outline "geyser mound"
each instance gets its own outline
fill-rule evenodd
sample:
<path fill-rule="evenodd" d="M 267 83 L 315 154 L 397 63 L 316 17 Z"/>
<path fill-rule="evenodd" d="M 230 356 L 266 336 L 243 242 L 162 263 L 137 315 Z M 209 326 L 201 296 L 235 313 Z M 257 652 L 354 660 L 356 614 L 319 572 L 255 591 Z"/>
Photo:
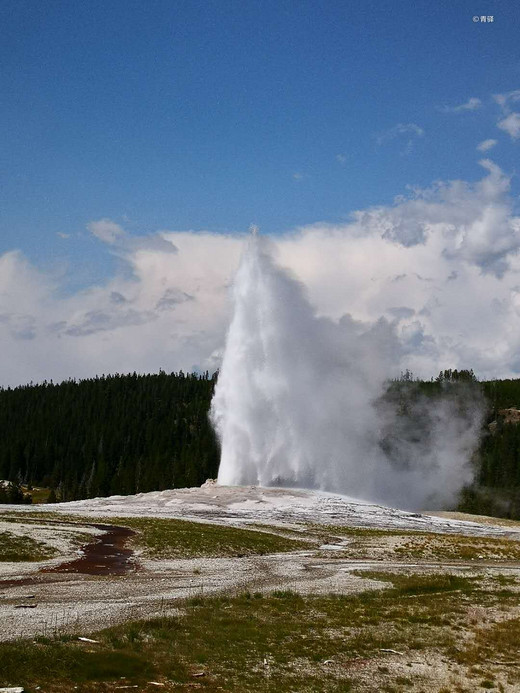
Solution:
<path fill-rule="evenodd" d="M 400 346 L 392 325 L 383 319 L 372 325 L 355 322 L 348 314 L 336 322 L 318 315 L 307 299 L 302 284 L 274 262 L 272 248 L 268 240 L 253 233 L 249 240 L 234 282 L 234 312 L 210 414 L 221 443 L 221 461 L 218 479 L 220 484 L 300 487 L 330 491 L 411 508 L 449 503 L 471 475 L 467 462 L 477 443 L 482 408 L 436 400 L 434 411 L 424 400 L 416 399 L 416 406 L 422 410 L 420 431 L 410 432 L 394 406 L 382 399 L 389 378 L 399 372 Z M 391 446 L 382 444 L 391 437 Z"/>

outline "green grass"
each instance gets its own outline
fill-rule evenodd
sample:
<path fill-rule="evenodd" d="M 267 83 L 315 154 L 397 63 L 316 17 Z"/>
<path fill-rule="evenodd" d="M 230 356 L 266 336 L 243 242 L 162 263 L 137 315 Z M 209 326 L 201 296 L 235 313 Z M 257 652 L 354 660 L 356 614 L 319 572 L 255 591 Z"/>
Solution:
<path fill-rule="evenodd" d="M 337 543 L 338 539 L 349 539 L 343 550 L 327 554 L 331 557 L 376 560 L 473 561 L 520 561 L 520 541 L 506 538 L 467 537 L 459 535 L 446 535 L 408 530 L 388 530 L 373 528 L 357 528 L 310 524 L 302 525 L 302 531 L 281 529 L 264 525 L 247 529 L 174 519 L 139 517 L 82 517 L 53 512 L 43 512 L 33 513 L 18 511 L 11 513 L 4 513 L 0 518 L 8 521 L 41 522 L 46 520 L 79 524 L 97 523 L 116 524 L 133 528 L 137 533 L 132 544 L 148 558 L 180 558 L 230 556 L 245 556 L 317 548 L 320 544 Z"/>
<path fill-rule="evenodd" d="M 379 572 L 361 574 L 391 583 L 388 588 L 349 596 L 302 596 L 290 590 L 279 590 L 268 595 L 246 593 L 235 597 L 197 597 L 180 604 L 182 614 L 120 625 L 91 635 L 99 643 L 83 643 L 70 636 L 55 640 L 44 639 L 0 644 L 0 685 L 24 685 L 29 692 L 39 685 L 50 693 L 72 690 L 76 685 L 79 691 L 110 691 L 119 683 L 139 686 L 141 690 L 154 690 L 146 684 L 152 680 L 165 683 L 166 690 L 188 691 L 195 687 L 210 691 L 272 691 L 277 693 L 313 691 L 357 691 L 356 661 L 373 661 L 388 690 L 405 690 L 409 685 L 410 678 L 392 670 L 392 659 L 381 653 L 382 648 L 403 651 L 402 663 L 413 660 L 419 651 L 434 651 L 443 657 L 471 668 L 474 661 L 514 656 L 520 640 L 520 620 L 516 619 L 484 629 L 470 625 L 465 612 L 470 607 L 500 605 L 507 608 L 517 603 L 517 593 L 501 591 L 498 595 L 488 588 L 485 580 L 448 575 L 399 575 Z M 477 689 L 484 675 L 468 671 L 468 680 L 475 676 L 473 689 Z"/>
<path fill-rule="evenodd" d="M 368 538 L 373 537 L 384 537 L 425 535 L 427 533 L 413 530 L 387 529 L 364 527 L 355 527 L 331 525 L 310 523 L 305 526 L 308 531 L 318 535 L 328 536 Z"/>
<path fill-rule="evenodd" d="M 173 519 L 153 518 L 133 518 L 110 518 L 110 523 L 129 527 L 138 532 L 132 541 L 134 548 L 142 550 L 145 557 L 159 559 L 191 558 L 198 557 L 229 557 L 246 556 L 295 551 L 309 546 L 307 542 L 253 530 Z"/>
<path fill-rule="evenodd" d="M 430 558 L 443 561 L 452 560 L 475 561 L 475 560 L 514 561 L 520 560 L 520 541 L 501 538 L 469 537 L 454 535 L 430 535 L 410 538 L 401 546 L 395 548 L 395 553 L 400 556 L 409 558 L 426 559 Z"/>
<path fill-rule="evenodd" d="M 520 618 L 514 618 L 485 627 L 477 629 L 473 641 L 458 653 L 457 660 L 462 663 L 469 664 L 479 664 L 483 662 L 517 662 L 518 658 L 520 639 Z M 514 682 L 520 682 L 520 665 L 514 667 L 511 671 L 514 675 Z"/>
<path fill-rule="evenodd" d="M 350 539 L 343 551 L 336 554 L 338 558 L 371 559 L 433 560 L 438 561 L 476 561 L 481 560 L 504 561 L 520 561 L 520 541 L 501 537 L 468 537 L 460 535 L 450 535 L 408 530 L 388 530 L 372 528 L 356 528 L 321 525 L 308 525 L 308 531 L 317 537 L 321 543 L 333 543 L 338 539 Z"/>
<path fill-rule="evenodd" d="M 86 682 L 90 683 L 117 680 L 122 676 L 141 681 L 153 672 L 154 668 L 142 653 L 104 648 L 93 649 L 79 642 L 54 640 L 39 637 L 38 641 L 23 641 L 0 644 L 0 681 L 8 685 L 23 685 L 28 690 L 34 689 L 38 682 L 46 683 L 46 690 L 70 690 L 67 686 Z"/>
<path fill-rule="evenodd" d="M 25 486 L 22 486 L 22 491 L 25 493 L 30 495 L 32 499 L 32 504 L 45 504 L 50 496 L 51 490 L 50 488 L 34 487 L 30 489 Z"/>
<path fill-rule="evenodd" d="M 5 522 L 21 522 L 25 524 L 30 523 L 36 523 L 40 524 L 45 521 L 60 522 L 66 522 L 81 523 L 82 518 L 75 516 L 67 516 L 61 513 L 55 512 L 45 512 L 28 510 L 25 512 L 18 509 L 15 511 L 8 511 L 0 512 L 0 521 Z M 24 506 L 16 506 L 20 508 Z M 83 524 L 87 524 L 86 520 Z"/>
<path fill-rule="evenodd" d="M 128 527 L 137 532 L 130 545 L 145 558 L 158 559 L 192 558 L 201 557 L 236 557 L 295 551 L 310 547 L 308 541 L 293 538 L 254 529 L 247 529 L 174 519 L 162 518 L 128 517 L 82 517 L 53 512 L 24 513 L 17 511 L 0 515 L 0 520 L 9 522 L 38 523 L 52 523 L 61 522 L 81 525 L 96 524 L 110 524 Z"/>
<path fill-rule="evenodd" d="M 30 537 L 24 536 L 18 536 L 8 531 L 0 531 L 0 562 L 18 562 L 39 561 L 54 557 L 58 552 L 51 547 Z"/>
<path fill-rule="evenodd" d="M 447 573 L 435 574 L 428 573 L 424 574 L 414 574 L 410 575 L 397 573 L 391 573 L 383 571 L 377 571 L 359 570 L 352 573 L 361 577 L 384 582 L 389 582 L 393 585 L 393 589 L 389 590 L 386 594 L 392 596 L 424 595 L 432 593 L 437 593 L 458 591 L 468 593 L 473 592 L 480 579 L 475 577 L 467 578 Z"/>

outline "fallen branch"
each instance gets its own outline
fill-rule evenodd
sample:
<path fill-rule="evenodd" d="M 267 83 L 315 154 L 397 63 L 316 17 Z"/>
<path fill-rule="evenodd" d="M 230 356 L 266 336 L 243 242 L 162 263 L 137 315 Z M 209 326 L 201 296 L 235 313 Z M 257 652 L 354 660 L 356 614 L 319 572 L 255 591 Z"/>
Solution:
<path fill-rule="evenodd" d="M 392 649 L 384 648 L 380 648 L 381 653 L 382 652 L 389 653 L 397 655 L 404 656 L 405 653 L 397 651 Z"/>

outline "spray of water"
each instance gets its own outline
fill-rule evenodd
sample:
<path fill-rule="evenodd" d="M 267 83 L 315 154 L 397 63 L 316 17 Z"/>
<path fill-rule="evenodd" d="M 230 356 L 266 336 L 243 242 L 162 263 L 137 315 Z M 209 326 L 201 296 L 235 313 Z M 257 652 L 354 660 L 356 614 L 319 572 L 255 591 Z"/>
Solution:
<path fill-rule="evenodd" d="M 391 325 L 384 320 L 367 326 L 345 316 L 337 322 L 318 316 L 308 301 L 302 284 L 275 263 L 270 241 L 253 233 L 246 248 L 234 282 L 234 311 L 210 415 L 222 445 L 218 483 L 233 485 L 287 486 L 319 489 L 407 507 L 418 507 L 433 499 L 438 503 L 448 502 L 470 475 L 466 462 L 477 442 L 480 419 L 480 407 L 461 407 L 450 402 L 437 402 L 433 413 L 420 397 L 414 406 L 421 408 L 421 435 L 406 428 L 414 425 L 398 414 L 394 403 L 381 400 L 389 377 L 399 367 L 399 344 Z"/>

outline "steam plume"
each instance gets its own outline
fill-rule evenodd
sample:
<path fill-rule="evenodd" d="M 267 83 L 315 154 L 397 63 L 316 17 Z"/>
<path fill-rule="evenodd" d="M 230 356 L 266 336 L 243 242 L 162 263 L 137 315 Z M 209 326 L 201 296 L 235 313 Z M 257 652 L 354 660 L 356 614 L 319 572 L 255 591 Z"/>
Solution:
<path fill-rule="evenodd" d="M 423 398 L 416 396 L 414 406 L 421 423 L 418 432 L 416 423 L 398 415 L 395 404 L 382 399 L 388 378 L 399 370 L 399 344 L 391 325 L 383 319 L 368 327 L 345 315 L 338 323 L 317 315 L 307 300 L 303 286 L 286 271 L 275 264 L 269 240 L 252 233 L 234 281 L 234 312 L 210 414 L 222 444 L 218 482 L 230 485 L 292 486 L 319 489 L 407 507 L 419 507 L 428 502 L 447 503 L 471 475 L 466 463 L 477 442 L 480 423 L 480 406 L 462 407 L 450 400 L 436 402 L 434 413 Z"/>

